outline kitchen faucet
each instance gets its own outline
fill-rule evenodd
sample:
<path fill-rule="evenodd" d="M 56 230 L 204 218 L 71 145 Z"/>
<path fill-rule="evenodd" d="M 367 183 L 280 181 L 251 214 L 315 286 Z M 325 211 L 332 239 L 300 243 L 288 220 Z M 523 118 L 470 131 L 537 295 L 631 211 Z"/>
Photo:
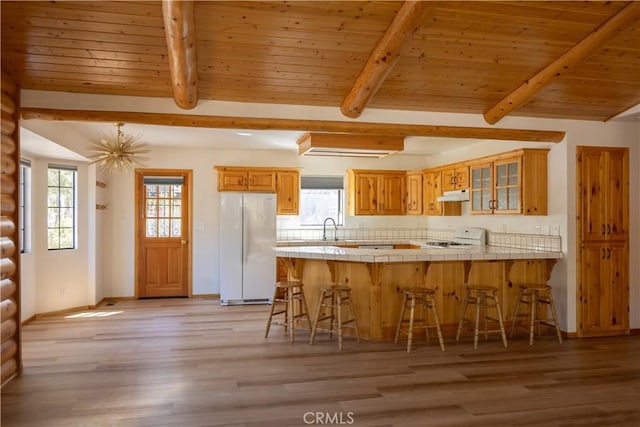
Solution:
<path fill-rule="evenodd" d="M 336 223 L 334 219 L 330 217 L 326 217 L 323 224 L 323 240 L 325 241 L 327 240 L 326 235 L 326 227 L 327 223 L 330 219 L 331 222 L 333 222 L 334 228 L 334 240 L 336 241 L 338 240 L 337 235 L 337 227 Z"/>

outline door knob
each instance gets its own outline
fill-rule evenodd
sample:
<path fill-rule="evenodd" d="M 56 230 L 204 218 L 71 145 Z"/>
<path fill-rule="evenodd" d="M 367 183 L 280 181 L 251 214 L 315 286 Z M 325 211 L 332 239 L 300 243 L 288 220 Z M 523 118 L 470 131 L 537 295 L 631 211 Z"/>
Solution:
<path fill-rule="evenodd" d="M 186 240 L 181 240 L 181 244 L 183 244 L 183 245 L 188 243 L 188 241 Z"/>

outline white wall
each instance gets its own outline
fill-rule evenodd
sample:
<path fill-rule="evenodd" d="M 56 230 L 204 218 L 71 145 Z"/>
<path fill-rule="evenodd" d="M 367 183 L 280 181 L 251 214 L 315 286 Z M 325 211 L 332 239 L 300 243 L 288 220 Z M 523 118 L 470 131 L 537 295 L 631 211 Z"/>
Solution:
<path fill-rule="evenodd" d="M 95 188 L 95 168 L 82 163 L 31 156 L 31 252 L 21 256 L 21 315 L 24 320 L 36 314 L 95 304 L 101 291 L 97 278 L 96 254 L 101 246 L 100 241 L 96 239 Z M 78 167 L 77 197 L 77 249 L 51 251 L 47 249 L 47 169 L 49 164 L 74 165 Z"/>
<path fill-rule="evenodd" d="M 219 194 L 217 190 L 217 175 L 214 165 L 245 166 L 300 167 L 305 175 L 344 175 L 346 169 L 351 167 L 385 169 L 410 169 L 422 167 L 424 159 L 406 156 L 393 156 L 388 158 L 371 160 L 336 159 L 301 157 L 289 151 L 225 151 L 207 150 L 155 149 L 150 155 L 150 160 L 145 166 L 151 168 L 193 169 L 192 209 L 193 229 L 192 247 L 193 255 L 193 294 L 219 294 L 218 266 L 219 246 Z M 104 270 L 105 296 L 125 297 L 134 295 L 134 213 L 134 174 L 123 174 L 106 177 L 110 201 L 105 216 L 105 233 L 108 239 L 105 243 L 106 264 L 110 267 Z M 426 217 L 407 217 L 378 218 L 374 217 L 348 217 L 346 226 L 377 227 L 389 226 L 392 220 L 392 227 L 407 227 L 426 226 Z M 286 217 L 280 216 L 279 223 L 286 223 Z"/>

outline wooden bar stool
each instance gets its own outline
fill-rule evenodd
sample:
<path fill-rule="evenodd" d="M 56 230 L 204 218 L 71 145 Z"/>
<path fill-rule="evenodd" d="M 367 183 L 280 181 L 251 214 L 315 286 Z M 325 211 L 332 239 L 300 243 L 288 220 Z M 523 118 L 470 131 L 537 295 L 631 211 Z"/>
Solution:
<path fill-rule="evenodd" d="M 403 300 L 399 319 L 395 336 L 395 343 L 397 344 L 401 331 L 407 334 L 407 353 L 411 353 L 413 332 L 416 328 L 424 329 L 427 345 L 429 342 L 429 329 L 436 328 L 441 350 L 445 352 L 445 349 L 435 302 L 435 290 L 422 288 L 403 289 Z M 424 318 L 415 318 L 414 315 L 416 310 L 416 306 L 423 309 Z M 429 325 L 429 309 L 431 310 L 434 320 L 434 325 Z M 405 319 L 405 311 L 408 305 L 410 309 L 409 319 Z M 408 329 L 402 329 L 402 323 L 409 322 Z"/>
<path fill-rule="evenodd" d="M 503 341 L 504 347 L 508 347 L 503 321 L 502 314 L 497 296 L 498 288 L 492 286 L 470 285 L 466 288 L 461 310 L 459 323 L 456 336 L 456 341 L 459 341 L 460 335 L 465 322 L 474 324 L 474 349 L 477 349 L 480 319 L 483 318 L 485 340 L 488 339 L 488 333 L 500 333 Z M 468 307 L 475 304 L 475 317 L 474 321 L 466 319 L 466 312 Z M 487 321 L 497 321 L 499 325 L 499 329 L 487 330 Z M 488 316 L 488 309 L 495 309 L 496 318 Z"/>
<path fill-rule="evenodd" d="M 317 330 L 328 332 L 330 339 L 335 331 L 338 336 L 338 350 L 341 351 L 343 344 L 343 328 L 353 328 L 358 343 L 359 341 L 359 332 L 356 319 L 356 314 L 352 303 L 351 294 L 351 288 L 344 286 L 339 286 L 335 285 L 328 288 L 321 288 L 321 292 L 315 314 L 310 340 L 310 344 L 313 344 Z M 318 324 L 325 320 L 329 320 L 329 328 L 319 328 Z M 348 315 L 352 316 L 344 321 L 343 317 Z M 345 309 L 351 313 L 344 312 Z"/>
<path fill-rule="evenodd" d="M 306 320 L 310 331 L 311 329 L 311 322 L 306 301 L 304 294 L 302 281 L 291 281 L 289 282 L 277 282 L 275 285 L 274 294 L 268 320 L 266 327 L 265 338 L 267 338 L 272 324 L 284 326 L 286 332 L 288 329 L 290 336 L 290 341 L 294 342 L 295 335 L 294 331 L 296 319 L 302 318 Z M 281 314 L 285 316 L 283 320 L 274 320 L 273 317 Z M 295 305 L 296 301 L 298 303 L 297 314 Z"/>
<path fill-rule="evenodd" d="M 534 325 L 537 325 L 538 335 L 540 335 L 540 324 L 547 326 L 554 327 L 558 340 L 562 345 L 562 338 L 558 320 L 557 313 L 552 294 L 551 286 L 544 284 L 522 284 L 519 288 L 519 293 L 513 314 L 510 337 L 512 337 L 515 329 L 521 325 L 521 321 L 518 317 L 523 317 L 527 322 L 521 326 L 529 328 L 529 344 L 533 346 L 534 334 Z M 530 309 L 521 314 L 519 313 L 520 307 L 528 304 Z M 552 318 L 548 318 L 548 308 L 550 308 Z M 544 310 L 544 314 L 540 317 L 537 316 Z"/>

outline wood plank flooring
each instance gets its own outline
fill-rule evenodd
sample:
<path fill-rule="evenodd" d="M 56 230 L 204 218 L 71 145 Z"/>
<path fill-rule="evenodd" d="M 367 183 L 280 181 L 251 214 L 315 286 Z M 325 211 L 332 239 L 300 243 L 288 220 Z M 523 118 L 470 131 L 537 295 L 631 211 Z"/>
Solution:
<path fill-rule="evenodd" d="M 404 344 L 362 341 L 346 337 L 342 353 L 326 334 L 319 334 L 313 347 L 308 344 L 309 332 L 297 330 L 297 342 L 292 345 L 281 327 L 273 326 L 268 340 L 263 338 L 268 305 L 221 307 L 216 300 L 194 299 L 162 299 L 156 300 L 122 301 L 79 313 L 79 317 L 58 316 L 39 319 L 23 327 L 24 374 L 2 388 L 1 415 L 2 426 L 257 426 L 353 425 L 363 426 L 640 426 L 640 336 L 566 340 L 561 346 L 553 335 L 538 337 L 531 348 L 525 335 L 514 337 L 505 350 L 497 336 L 491 336 L 474 351 L 471 336 L 456 344 L 452 337 L 445 338 L 446 352 L 441 352 L 434 338 L 429 345 L 417 339 L 413 353 L 407 355 Z"/>

